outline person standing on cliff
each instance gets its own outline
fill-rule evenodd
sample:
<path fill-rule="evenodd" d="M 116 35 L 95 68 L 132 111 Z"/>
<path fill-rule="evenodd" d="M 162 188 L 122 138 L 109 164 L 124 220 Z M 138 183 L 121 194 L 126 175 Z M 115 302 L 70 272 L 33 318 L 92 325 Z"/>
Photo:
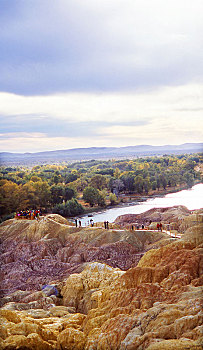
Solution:
<path fill-rule="evenodd" d="M 106 228 L 109 229 L 109 222 L 107 220 L 106 224 Z"/>
<path fill-rule="evenodd" d="M 106 224 L 107 224 L 105 220 L 104 223 L 104 228 L 106 229 L 107 228 Z"/>
<path fill-rule="evenodd" d="M 75 219 L 75 225 L 77 228 L 77 219 Z"/>

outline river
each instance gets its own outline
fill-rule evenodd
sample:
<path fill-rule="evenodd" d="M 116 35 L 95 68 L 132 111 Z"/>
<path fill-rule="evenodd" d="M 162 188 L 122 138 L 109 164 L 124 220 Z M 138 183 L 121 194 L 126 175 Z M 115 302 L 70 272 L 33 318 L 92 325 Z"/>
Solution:
<path fill-rule="evenodd" d="M 95 212 L 91 213 L 92 217 L 88 217 L 88 215 L 81 217 L 82 227 L 88 224 L 90 219 L 93 219 L 94 222 L 103 222 L 104 220 L 112 222 L 120 215 L 129 214 L 137 214 L 142 213 L 152 208 L 165 207 L 171 207 L 177 205 L 182 205 L 186 206 L 190 210 L 199 209 L 203 207 L 203 184 L 197 184 L 190 189 L 168 194 L 164 196 L 152 198 L 146 200 L 142 202 L 134 202 L 126 204 L 120 205 L 116 207 L 105 209 L 99 212 Z"/>

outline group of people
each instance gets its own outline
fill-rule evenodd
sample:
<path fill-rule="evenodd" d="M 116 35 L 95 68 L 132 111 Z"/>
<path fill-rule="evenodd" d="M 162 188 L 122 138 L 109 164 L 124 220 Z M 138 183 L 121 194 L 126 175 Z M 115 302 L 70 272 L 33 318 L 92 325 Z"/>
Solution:
<path fill-rule="evenodd" d="M 40 209 L 36 209 L 34 210 L 27 210 L 19 211 L 15 214 L 15 218 L 18 219 L 27 219 L 32 220 L 37 219 L 37 221 L 42 214 Z"/>
<path fill-rule="evenodd" d="M 105 229 L 109 229 L 109 222 L 108 221 L 104 221 L 104 227 Z"/>
<path fill-rule="evenodd" d="M 144 224 L 140 225 L 139 224 L 135 224 L 135 226 L 133 225 L 131 225 L 131 230 L 133 231 L 136 227 L 136 230 L 139 230 L 141 228 L 143 230 L 146 228 L 147 229 L 149 229 L 148 225 L 145 227 L 145 225 Z M 157 224 L 157 230 L 162 232 L 163 228 L 162 223 L 160 222 L 158 223 Z M 151 224 L 151 220 L 150 219 L 149 225 Z"/>
<path fill-rule="evenodd" d="M 131 227 L 130 227 L 132 231 L 137 230 L 142 230 L 146 229 L 147 231 L 149 228 L 147 224 L 146 228 L 144 224 L 141 225 L 137 223 L 136 224 L 132 224 Z M 82 224 L 81 220 L 75 219 L 75 226 L 77 227 L 81 227 L 82 225 Z M 157 223 L 157 230 L 162 232 L 163 227 L 161 222 Z M 92 227 L 94 226 L 94 222 L 93 219 L 89 219 L 91 220 L 88 220 L 87 225 Z M 109 229 L 109 221 L 104 220 L 104 227 L 105 229 Z M 152 221 L 150 219 L 149 225 L 150 225 Z M 85 225 L 86 227 L 86 222 Z"/>
<path fill-rule="evenodd" d="M 75 219 L 75 227 L 82 227 L 82 223 L 81 220 Z M 85 227 L 87 225 L 87 226 L 91 225 L 92 228 L 94 226 L 94 222 L 93 219 L 91 219 L 87 221 L 87 224 L 85 222 Z"/>
<path fill-rule="evenodd" d="M 77 227 L 81 227 L 82 225 L 81 220 L 79 220 L 75 219 L 75 226 Z"/>

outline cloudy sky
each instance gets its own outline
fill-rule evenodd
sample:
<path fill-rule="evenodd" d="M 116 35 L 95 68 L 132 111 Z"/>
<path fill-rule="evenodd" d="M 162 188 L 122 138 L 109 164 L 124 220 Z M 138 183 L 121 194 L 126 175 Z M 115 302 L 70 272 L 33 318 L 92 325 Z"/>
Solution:
<path fill-rule="evenodd" d="M 203 118 L 203 0 L 51 0 L 0 0 L 0 151 L 27 152 L 97 146 L 122 146 L 146 144 L 156 145 L 177 144 L 188 142 L 202 142 Z"/>

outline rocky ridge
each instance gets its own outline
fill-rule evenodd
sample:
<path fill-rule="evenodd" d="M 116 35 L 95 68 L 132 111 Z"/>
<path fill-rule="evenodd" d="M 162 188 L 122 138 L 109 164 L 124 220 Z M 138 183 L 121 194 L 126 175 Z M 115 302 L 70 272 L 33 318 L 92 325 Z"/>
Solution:
<path fill-rule="evenodd" d="M 196 211 L 192 211 L 181 205 L 178 206 L 169 207 L 161 208 L 153 208 L 143 213 L 139 214 L 131 214 L 121 215 L 116 218 L 115 223 L 121 227 L 126 228 L 133 224 L 146 225 L 151 229 L 156 229 L 157 222 L 162 222 L 164 228 L 167 229 L 170 225 L 170 228 L 178 232 L 184 233 L 190 227 L 202 222 L 203 213 L 203 209 L 202 209 Z"/>
<path fill-rule="evenodd" d="M 188 228 L 181 239 L 167 239 L 165 234 L 141 231 L 133 232 L 126 230 L 113 230 L 107 231 L 101 228 L 86 228 L 78 229 L 70 226 L 66 220 L 57 215 L 47 217 L 44 223 L 34 223 L 7 221 L 1 227 L 1 249 L 4 263 L 2 273 L 4 286 L 0 316 L 0 349 L 48 349 L 123 350 L 202 349 L 203 339 L 202 315 L 203 225 L 201 221 L 201 210 L 195 213 L 198 219 L 192 227 Z M 34 257 L 33 261 L 44 263 L 46 268 L 53 264 L 53 269 L 36 270 L 33 264 L 31 277 L 32 283 L 26 285 L 26 274 L 22 274 L 21 258 L 26 255 L 22 263 L 26 265 L 30 251 Z M 12 271 L 19 263 L 18 277 L 21 288 L 15 282 L 11 283 Z M 139 261 L 129 257 L 148 250 Z M 39 288 L 42 280 L 49 284 L 45 290 Z M 129 258 L 129 268 L 126 264 L 121 265 L 121 260 Z M 147 250 L 155 244 L 157 249 Z M 61 295 L 55 293 L 55 286 Z M 16 227 L 22 223 L 21 229 Z M 9 251 L 9 241 L 12 247 Z M 46 270 L 48 275 L 43 277 Z M 49 262 L 46 266 L 46 258 Z"/>
<path fill-rule="evenodd" d="M 57 214 L 52 214 L 39 221 L 21 220 L 12 219 L 5 222 L 0 226 L 1 251 L 1 297 L 12 293 L 19 289 L 25 291 L 40 290 L 43 285 L 48 283 L 53 280 L 62 280 L 75 271 L 79 271 L 87 263 L 93 261 L 103 262 L 113 267 L 117 267 L 124 270 L 136 265 L 142 255 L 149 245 L 164 239 L 168 239 L 167 234 L 149 232 L 145 234 L 138 232 L 133 232 L 126 230 L 105 230 L 101 227 L 76 228 L 65 219 Z"/>

